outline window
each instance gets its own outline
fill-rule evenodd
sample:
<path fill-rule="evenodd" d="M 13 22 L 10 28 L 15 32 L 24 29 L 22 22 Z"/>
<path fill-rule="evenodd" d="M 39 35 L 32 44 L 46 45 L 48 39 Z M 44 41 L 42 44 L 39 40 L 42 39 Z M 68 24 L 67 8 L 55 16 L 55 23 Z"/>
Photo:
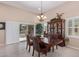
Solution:
<path fill-rule="evenodd" d="M 44 23 L 44 31 L 47 31 L 47 23 Z"/>
<path fill-rule="evenodd" d="M 66 27 L 67 31 L 67 35 L 70 36 L 79 36 L 79 17 L 75 17 L 68 19 L 66 23 L 68 25 Z"/>
<path fill-rule="evenodd" d="M 79 37 L 79 18 L 75 20 L 74 21 L 75 24 L 74 25 L 74 31 L 75 35 L 78 35 Z"/>

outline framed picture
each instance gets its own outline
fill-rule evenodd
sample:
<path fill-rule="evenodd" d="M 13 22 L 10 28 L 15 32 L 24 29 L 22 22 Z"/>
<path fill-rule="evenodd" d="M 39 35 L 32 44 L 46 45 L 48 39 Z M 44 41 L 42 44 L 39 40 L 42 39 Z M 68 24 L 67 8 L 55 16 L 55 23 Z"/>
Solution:
<path fill-rule="evenodd" d="M 5 22 L 0 22 L 0 30 L 5 30 Z"/>

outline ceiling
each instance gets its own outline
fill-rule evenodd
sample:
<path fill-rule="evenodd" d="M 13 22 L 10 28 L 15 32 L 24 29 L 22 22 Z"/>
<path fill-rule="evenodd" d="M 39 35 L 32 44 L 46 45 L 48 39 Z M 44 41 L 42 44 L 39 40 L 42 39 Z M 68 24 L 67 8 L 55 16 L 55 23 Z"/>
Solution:
<path fill-rule="evenodd" d="M 36 14 L 40 13 L 41 1 L 4 1 L 0 2 L 0 3 L 7 4 L 7 5 L 19 8 L 23 9 Z M 42 4 L 43 12 L 46 12 L 52 9 L 57 7 L 58 6 L 64 4 L 62 3 L 66 3 L 63 1 L 43 1 Z"/>

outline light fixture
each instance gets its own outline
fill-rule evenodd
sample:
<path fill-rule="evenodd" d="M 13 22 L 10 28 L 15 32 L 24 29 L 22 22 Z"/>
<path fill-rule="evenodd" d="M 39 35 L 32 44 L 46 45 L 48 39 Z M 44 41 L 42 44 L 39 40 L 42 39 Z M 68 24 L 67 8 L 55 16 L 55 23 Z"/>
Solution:
<path fill-rule="evenodd" d="M 36 17 L 40 20 L 38 21 L 42 21 L 40 22 L 45 21 L 43 20 L 47 18 L 43 13 L 42 2 L 41 0 L 41 13 Z"/>

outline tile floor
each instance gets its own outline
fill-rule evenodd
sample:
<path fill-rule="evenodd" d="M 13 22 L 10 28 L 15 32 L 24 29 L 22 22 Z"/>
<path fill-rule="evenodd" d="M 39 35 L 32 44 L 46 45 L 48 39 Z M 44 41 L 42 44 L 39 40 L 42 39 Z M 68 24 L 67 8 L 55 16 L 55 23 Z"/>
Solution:
<path fill-rule="evenodd" d="M 21 42 L 19 43 L 8 45 L 5 47 L 0 47 L 0 57 L 32 57 L 32 48 L 30 53 L 29 54 L 28 50 L 25 49 L 25 42 Z M 50 51 L 47 55 L 47 57 L 75 57 L 79 57 L 79 50 L 74 49 L 66 47 L 58 47 L 58 49 L 54 49 L 56 50 L 54 52 Z M 34 57 L 37 57 L 37 53 L 36 51 Z M 46 57 L 45 55 L 41 54 L 41 57 Z"/>

